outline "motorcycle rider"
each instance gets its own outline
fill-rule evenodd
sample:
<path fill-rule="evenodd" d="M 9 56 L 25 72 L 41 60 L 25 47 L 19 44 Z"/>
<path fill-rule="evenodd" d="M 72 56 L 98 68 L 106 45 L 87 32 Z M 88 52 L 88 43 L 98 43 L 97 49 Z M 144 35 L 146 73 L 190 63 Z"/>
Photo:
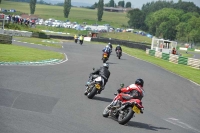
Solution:
<path fill-rule="evenodd" d="M 144 96 L 144 91 L 143 87 L 144 83 L 143 79 L 140 78 L 136 80 L 135 83 L 136 84 L 132 84 L 124 88 L 121 88 L 117 90 L 119 92 L 117 93 L 122 93 L 127 94 L 133 99 L 137 99 L 142 100 L 142 99 Z M 114 106 L 121 106 L 121 102 L 118 102 L 116 101 L 111 104 Z M 143 110 L 141 110 L 141 113 L 143 113 Z M 117 104 L 119 105 L 116 105 Z"/>
<path fill-rule="evenodd" d="M 108 55 L 108 59 L 111 53 L 111 50 L 108 44 L 105 48 L 104 46 L 104 49 L 102 51 L 107 53 Z M 103 56 L 102 54 L 102 58 L 103 60 Z"/>
<path fill-rule="evenodd" d="M 120 45 L 118 44 L 115 49 L 116 54 L 117 54 L 117 50 L 121 50 L 121 56 L 122 54 L 122 49 Z"/>
<path fill-rule="evenodd" d="M 99 95 L 104 88 L 105 90 L 105 86 L 108 81 L 109 77 L 110 77 L 109 64 L 108 63 L 104 63 L 103 66 L 104 67 L 101 67 L 90 74 L 89 79 L 89 81 L 93 80 L 95 77 L 94 76 L 95 74 L 101 76 L 104 80 L 104 85 L 102 85 L 102 88 L 99 92 L 98 90 Z M 85 91 L 85 95 L 87 95 L 87 91 Z"/>
<path fill-rule="evenodd" d="M 75 33 L 74 37 L 75 43 L 77 39 L 78 41 L 78 37 Z"/>
<path fill-rule="evenodd" d="M 82 42 L 83 44 L 84 36 L 82 34 L 79 38 L 80 44 Z"/>
<path fill-rule="evenodd" d="M 110 48 L 112 52 L 112 45 L 109 41 L 108 45 Z"/>

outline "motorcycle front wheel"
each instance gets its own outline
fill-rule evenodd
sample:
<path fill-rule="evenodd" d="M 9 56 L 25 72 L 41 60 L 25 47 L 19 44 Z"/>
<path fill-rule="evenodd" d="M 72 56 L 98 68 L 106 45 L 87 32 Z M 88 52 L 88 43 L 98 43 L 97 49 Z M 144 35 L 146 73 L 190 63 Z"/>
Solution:
<path fill-rule="evenodd" d="M 123 125 L 130 121 L 131 118 L 133 117 L 134 113 L 132 110 L 132 107 L 127 107 L 129 108 L 124 109 L 122 114 L 119 114 L 118 119 L 118 123 Z"/>
<path fill-rule="evenodd" d="M 109 115 L 109 111 L 111 111 L 107 108 L 111 105 L 108 105 L 104 110 L 102 115 L 104 116 L 102 117 L 108 117 Z"/>
<path fill-rule="evenodd" d="M 94 86 L 91 91 L 90 91 L 87 96 L 90 100 L 91 99 L 97 94 L 97 90 Z"/>

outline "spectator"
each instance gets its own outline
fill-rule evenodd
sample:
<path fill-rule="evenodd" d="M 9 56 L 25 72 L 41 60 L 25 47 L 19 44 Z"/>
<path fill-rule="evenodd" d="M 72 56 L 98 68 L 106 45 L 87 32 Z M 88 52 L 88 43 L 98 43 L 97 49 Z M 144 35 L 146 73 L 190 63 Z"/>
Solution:
<path fill-rule="evenodd" d="M 174 48 L 173 47 L 172 54 L 176 55 L 176 49 Z"/>

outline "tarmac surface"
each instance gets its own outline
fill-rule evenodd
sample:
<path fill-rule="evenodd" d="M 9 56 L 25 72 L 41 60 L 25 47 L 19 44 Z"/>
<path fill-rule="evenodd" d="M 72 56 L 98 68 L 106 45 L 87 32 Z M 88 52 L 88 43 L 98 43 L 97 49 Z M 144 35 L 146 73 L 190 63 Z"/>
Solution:
<path fill-rule="evenodd" d="M 98 68 L 103 65 L 101 57 L 103 45 L 91 44 L 84 43 L 83 45 L 75 44 L 71 41 L 63 43 L 63 49 L 59 49 L 36 45 L 14 42 L 14 44 L 43 49 L 51 50 L 67 54 L 67 61 L 63 63 L 55 65 L 33 66 L 0 66 L 0 133 L 119 133 L 123 132 L 132 133 L 189 133 L 200 133 L 200 129 L 199 125 L 200 121 L 200 86 L 193 83 L 188 80 L 154 65 L 127 55 L 123 53 L 122 58 L 119 60 L 113 52 L 108 61 L 110 68 L 111 75 L 105 88 L 100 95 L 95 96 L 94 99 L 89 99 L 83 94 L 85 90 L 85 84 L 93 67 Z M 103 110 L 112 100 L 119 86 L 122 82 L 126 85 L 133 83 L 138 78 L 144 78 L 145 97 L 143 98 L 144 114 L 135 115 L 127 125 L 120 125 L 111 118 L 104 118 L 102 115 Z"/>

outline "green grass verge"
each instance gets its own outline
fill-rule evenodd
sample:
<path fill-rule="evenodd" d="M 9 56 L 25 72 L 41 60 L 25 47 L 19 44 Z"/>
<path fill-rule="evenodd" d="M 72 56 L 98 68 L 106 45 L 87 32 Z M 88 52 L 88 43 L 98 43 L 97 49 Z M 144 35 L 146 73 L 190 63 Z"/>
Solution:
<path fill-rule="evenodd" d="M 192 59 L 193 55 L 192 53 L 194 52 L 185 53 L 187 52 L 182 50 L 181 50 L 177 50 L 179 51 L 177 52 L 181 54 L 181 56 L 190 58 L 191 57 Z"/>
<path fill-rule="evenodd" d="M 46 46 L 56 47 L 57 48 L 61 48 L 62 46 L 61 42 L 62 44 L 62 42 L 58 40 L 54 39 L 44 39 L 29 37 L 31 38 L 23 37 L 15 37 L 15 39 L 18 39 L 16 40 L 29 43 L 40 44 Z"/>
<path fill-rule="evenodd" d="M 159 66 L 167 70 L 183 77 L 190 80 L 195 82 L 199 84 L 200 86 L 200 70 L 198 69 L 196 69 L 186 65 L 176 64 L 163 60 L 159 58 L 154 57 L 146 54 L 146 52 L 142 50 L 130 48 L 123 46 L 122 45 L 123 52 L 127 53 L 128 54 L 143 60 Z M 91 42 L 91 44 L 95 44 L 108 45 L 104 43 Z M 115 46 L 117 45 L 113 45 L 114 46 L 113 48 L 117 47 Z"/>
<path fill-rule="evenodd" d="M 61 53 L 53 52 L 51 51 L 41 50 L 33 48 L 31 48 L 20 46 L 14 45 L 0 44 L 0 62 L 14 62 L 31 61 L 39 61 L 51 59 L 63 59 L 66 57 Z"/>
<path fill-rule="evenodd" d="M 189 79 L 199 84 L 200 84 L 200 70 L 198 69 L 193 68 L 189 66 L 179 64 L 175 64 L 161 59 L 159 58 L 153 57 L 149 55 L 146 54 L 145 51 L 135 49 L 124 47 L 122 47 L 124 52 L 131 55 L 146 61 L 157 65 L 167 70 L 177 74 L 187 79 Z"/>

